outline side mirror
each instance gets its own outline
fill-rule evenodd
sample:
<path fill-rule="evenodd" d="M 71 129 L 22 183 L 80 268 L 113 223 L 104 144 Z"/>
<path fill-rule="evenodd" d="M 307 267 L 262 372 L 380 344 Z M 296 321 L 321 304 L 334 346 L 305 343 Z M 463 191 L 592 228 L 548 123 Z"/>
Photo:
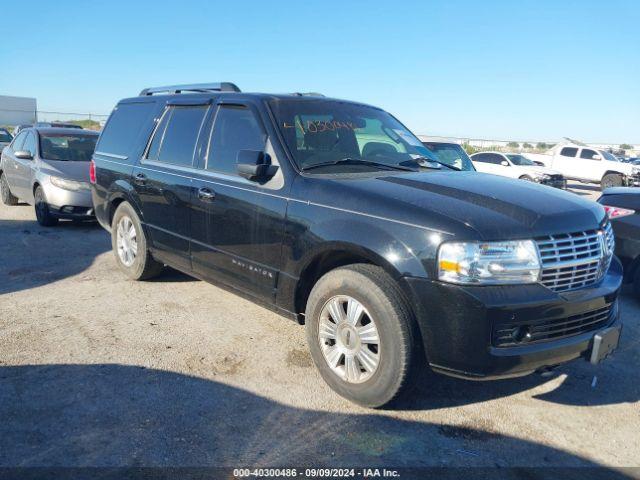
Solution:
<path fill-rule="evenodd" d="M 510 166 L 509 162 L 505 160 L 502 160 L 501 163 L 501 165 L 506 166 Z"/>
<path fill-rule="evenodd" d="M 33 160 L 33 156 L 29 151 L 21 150 L 20 151 L 16 151 L 14 154 L 16 158 L 27 160 Z"/>
<path fill-rule="evenodd" d="M 249 180 L 252 181 L 264 182 L 274 176 L 278 168 L 276 165 L 271 165 L 271 160 L 269 156 L 262 151 L 248 150 L 240 150 L 237 155 L 237 171 L 240 176 Z"/>
<path fill-rule="evenodd" d="M 601 160 L 602 158 L 602 156 L 598 154 L 596 154 L 592 156 L 592 160 Z"/>

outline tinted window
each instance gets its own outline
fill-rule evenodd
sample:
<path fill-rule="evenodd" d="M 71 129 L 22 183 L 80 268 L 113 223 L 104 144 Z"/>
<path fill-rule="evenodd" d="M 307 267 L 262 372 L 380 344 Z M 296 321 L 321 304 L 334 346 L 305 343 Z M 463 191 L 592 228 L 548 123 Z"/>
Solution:
<path fill-rule="evenodd" d="M 14 151 L 18 151 L 21 150 L 23 144 L 27 134 L 27 132 L 22 132 L 18 134 L 18 135 L 14 140 L 11 146 Z"/>
<path fill-rule="evenodd" d="M 207 110 L 208 106 L 173 106 L 166 111 L 161 122 L 156 131 L 148 152 L 147 158 L 162 162 L 185 166 L 192 166 L 194 151 L 203 120 Z"/>
<path fill-rule="evenodd" d="M 92 134 L 84 134 L 80 133 L 76 134 L 58 133 L 40 133 L 40 156 L 45 159 L 59 161 L 82 161 L 86 162 L 90 161 L 96 145 L 98 135 Z"/>
<path fill-rule="evenodd" d="M 21 149 L 30 152 L 32 156 L 35 156 L 36 152 L 36 143 L 34 135 L 32 132 L 28 132 L 24 143 Z"/>
<path fill-rule="evenodd" d="M 597 152 L 593 150 L 587 149 L 582 149 L 580 156 L 580 158 L 585 159 L 593 159 L 594 156 L 597 155 Z"/>
<path fill-rule="evenodd" d="M 216 116 L 210 141 L 207 169 L 229 173 L 236 173 L 237 154 L 241 150 L 250 150 L 263 151 L 265 147 L 266 137 L 252 111 L 246 107 L 228 106 L 221 106 Z"/>
<path fill-rule="evenodd" d="M 497 154 L 487 153 L 481 153 L 473 156 L 473 160 L 478 161 L 483 163 L 500 164 L 504 160 L 502 156 Z"/>
<path fill-rule="evenodd" d="M 11 142 L 12 138 L 13 138 L 9 133 L 9 132 L 3 129 L 0 129 L 0 142 Z"/>
<path fill-rule="evenodd" d="M 379 109 L 359 104 L 322 99 L 306 98 L 302 99 L 277 99 L 270 102 L 278 126 L 289 150 L 299 168 L 311 172 L 326 173 L 330 171 L 348 173 L 366 170 L 390 169 L 387 167 L 418 168 L 417 158 L 422 157 L 437 160 L 434 154 L 421 143 L 419 139 L 389 114 Z"/>
<path fill-rule="evenodd" d="M 461 170 L 467 170 L 471 171 L 475 170 L 469 157 L 461 146 L 457 144 L 451 143 L 423 142 L 423 144 L 439 161 L 455 167 Z"/>
<path fill-rule="evenodd" d="M 508 159 L 514 164 L 520 166 L 531 166 L 535 165 L 535 163 L 527 158 L 521 155 L 517 154 L 507 154 Z"/>
<path fill-rule="evenodd" d="M 561 150 L 560 155 L 568 157 L 575 157 L 577 153 L 578 149 L 576 148 L 570 147 L 566 147 Z"/>
<path fill-rule="evenodd" d="M 101 135 L 97 150 L 106 153 L 126 156 L 130 155 L 141 130 L 150 119 L 155 107 L 155 103 L 134 103 L 132 104 L 122 104 L 118 105 L 110 117 Z"/>
<path fill-rule="evenodd" d="M 497 154 L 489 154 L 489 163 L 495 164 L 497 165 L 501 164 L 502 161 L 506 161 L 505 160 L 501 155 Z"/>

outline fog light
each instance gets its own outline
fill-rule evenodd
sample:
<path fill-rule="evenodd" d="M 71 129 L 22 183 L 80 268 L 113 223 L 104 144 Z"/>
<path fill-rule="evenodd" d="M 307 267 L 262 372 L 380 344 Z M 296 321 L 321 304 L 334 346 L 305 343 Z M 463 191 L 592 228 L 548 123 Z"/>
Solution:
<path fill-rule="evenodd" d="M 517 342 L 521 343 L 528 342 L 532 337 L 530 330 L 528 326 L 519 326 L 514 328 L 512 334 L 512 338 Z"/>

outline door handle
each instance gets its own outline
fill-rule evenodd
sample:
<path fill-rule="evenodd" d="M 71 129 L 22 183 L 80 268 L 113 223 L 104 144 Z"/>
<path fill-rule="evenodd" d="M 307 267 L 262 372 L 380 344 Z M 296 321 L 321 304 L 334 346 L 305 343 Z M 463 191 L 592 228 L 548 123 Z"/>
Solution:
<path fill-rule="evenodd" d="M 198 191 L 198 198 L 203 201 L 206 202 L 210 202 L 214 200 L 215 198 L 215 192 L 207 188 L 200 188 Z"/>
<path fill-rule="evenodd" d="M 146 184 L 146 180 L 147 178 L 145 174 L 141 173 L 137 173 L 134 178 L 134 182 L 138 185 L 144 185 Z"/>

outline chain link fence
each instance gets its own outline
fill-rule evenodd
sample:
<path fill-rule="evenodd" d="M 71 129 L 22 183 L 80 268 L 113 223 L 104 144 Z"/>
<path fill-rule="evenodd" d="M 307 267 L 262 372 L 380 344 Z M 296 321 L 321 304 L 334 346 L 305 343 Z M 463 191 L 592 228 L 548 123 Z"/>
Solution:
<path fill-rule="evenodd" d="M 35 111 L 19 110 L 0 109 L 0 127 L 5 128 L 11 132 L 17 125 L 24 124 L 31 124 L 37 122 L 44 122 L 48 123 L 57 122 L 71 123 L 79 125 L 86 129 L 99 130 L 103 127 L 109 115 L 100 113 L 61 112 L 39 110 Z"/>

